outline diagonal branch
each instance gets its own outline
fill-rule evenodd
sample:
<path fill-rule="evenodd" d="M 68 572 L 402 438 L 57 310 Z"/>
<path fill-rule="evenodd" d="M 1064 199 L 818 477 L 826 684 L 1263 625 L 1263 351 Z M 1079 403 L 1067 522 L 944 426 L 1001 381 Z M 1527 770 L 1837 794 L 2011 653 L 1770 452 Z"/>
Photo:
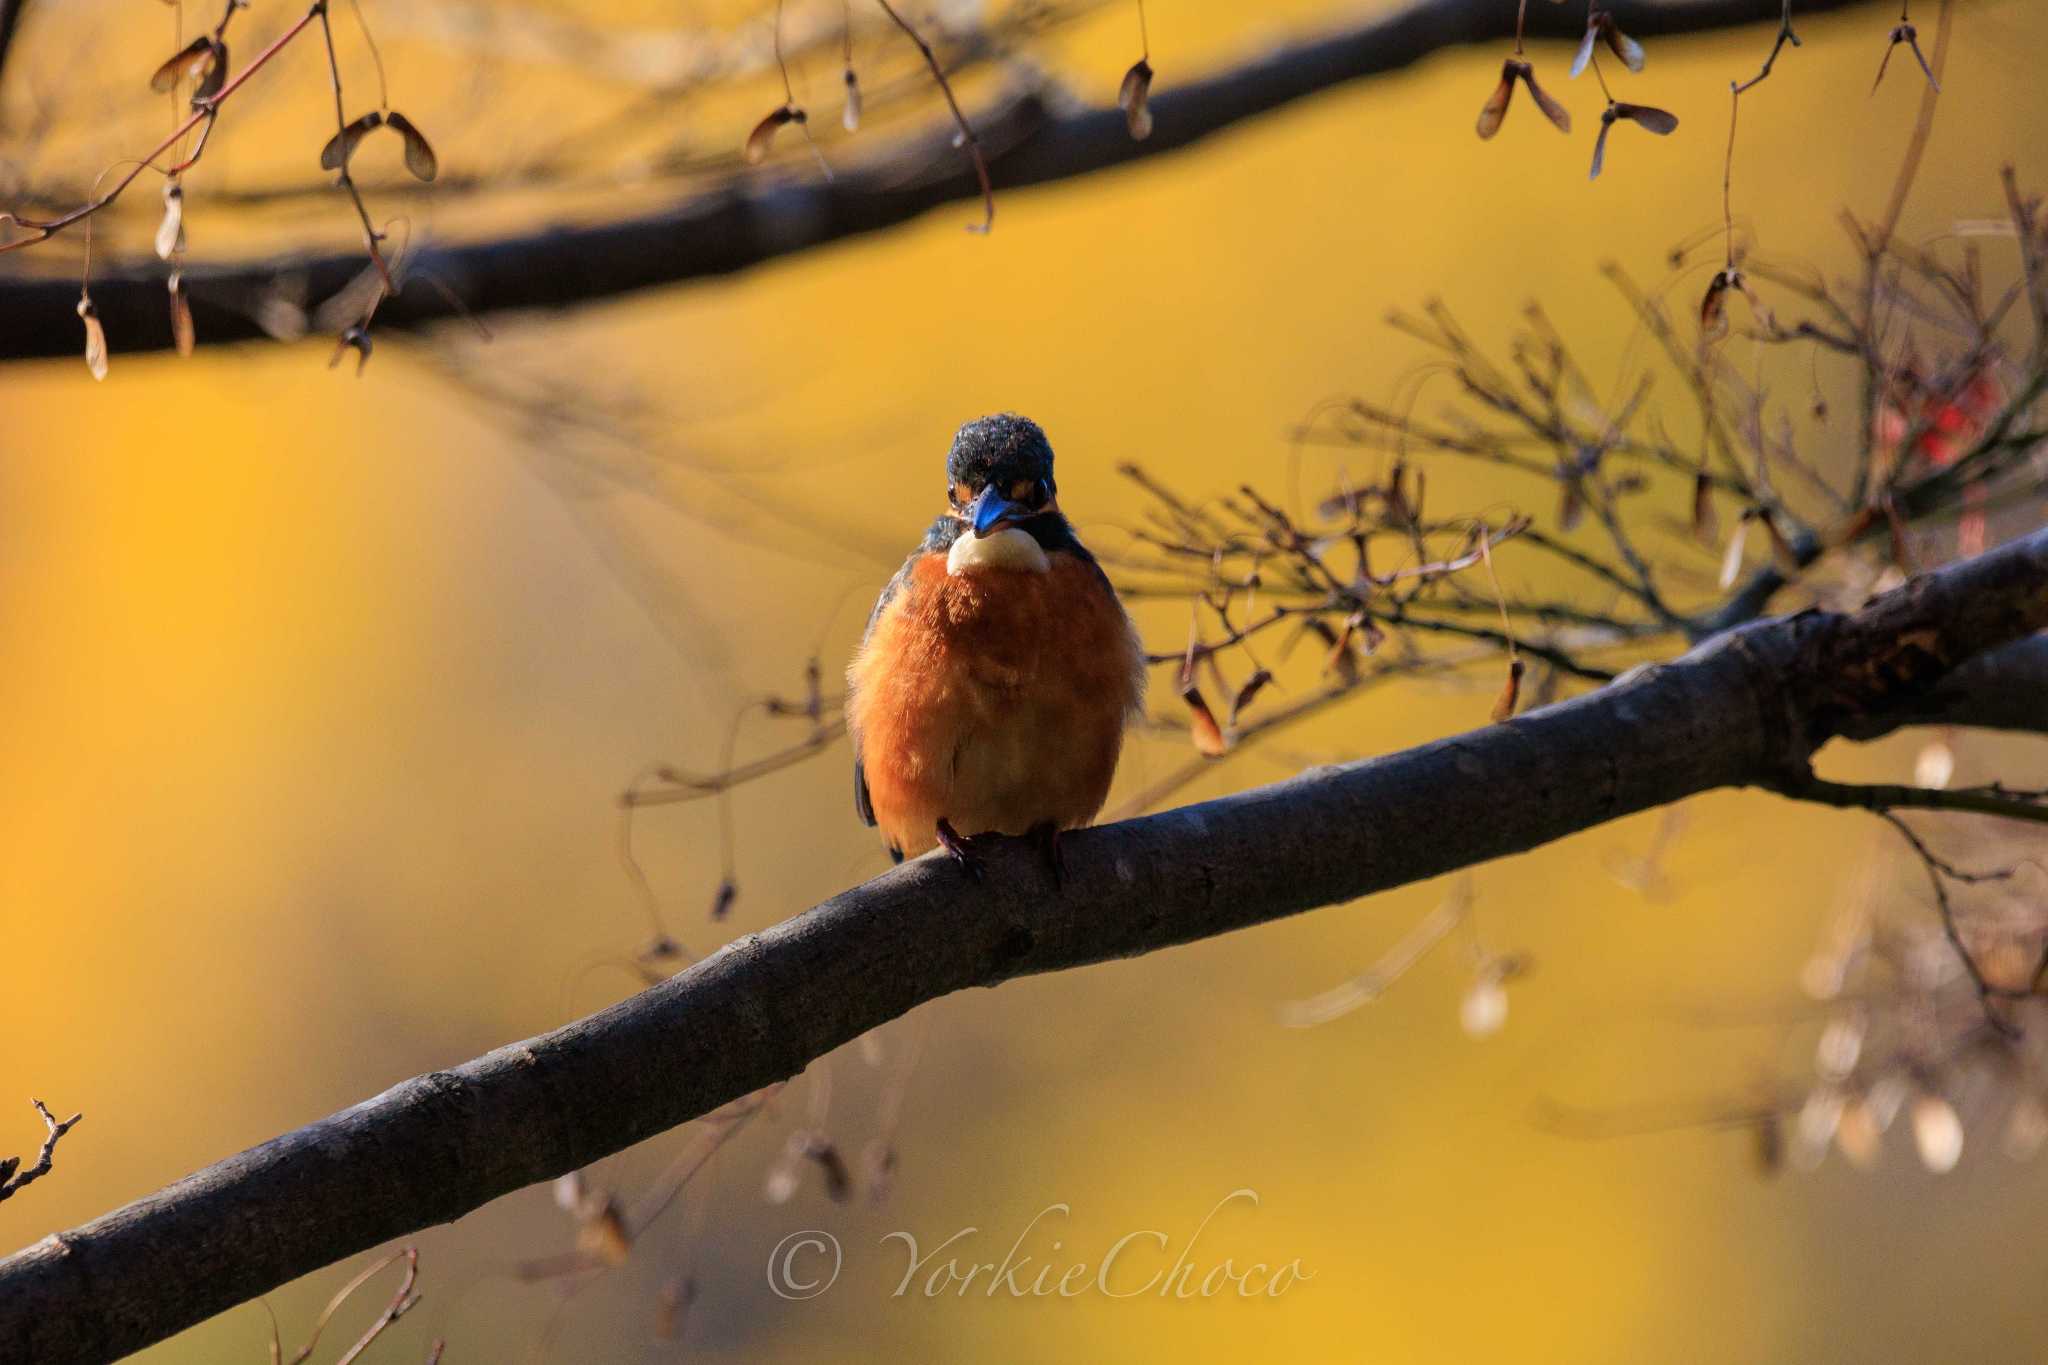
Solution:
<path fill-rule="evenodd" d="M 496 311 L 560 307 L 743 269 L 791 253 L 901 224 L 933 208 L 984 193 L 977 168 L 961 168 L 950 132 L 895 147 L 826 181 L 776 185 L 743 178 L 653 214 L 594 225 L 551 225 L 535 232 L 472 243 L 415 247 L 408 275 L 445 282 L 447 293 L 416 287 L 384 302 L 377 315 L 382 328 L 413 327 Z M 1417 0 L 1321 38 L 1303 40 L 1191 83 L 1164 89 L 1151 100 L 1156 130 L 1144 142 L 1131 139 L 1124 113 L 1114 106 L 1069 111 L 1033 89 L 970 119 L 997 191 L 1070 179 L 1183 149 L 1244 121 L 1349 82 L 1396 71 L 1447 48 L 1514 37 L 1514 7 L 1490 0 Z M 361 270 L 361 255 L 335 254 L 188 266 L 184 273 L 202 345 L 262 338 L 255 316 L 285 276 L 316 301 L 340 292 Z M 76 278 L 0 277 L 0 360 L 71 355 L 76 349 Z M 92 295 L 112 347 L 127 351 L 165 350 L 174 344 L 160 267 L 147 262 L 96 268 Z M 1620 0 L 1610 7 L 1629 34 L 1642 38 L 1700 32 L 1757 21 L 1757 0 Z M 1529 14 L 1529 36 L 1574 41 L 1583 34 L 1583 15 L 1546 5 Z M 1803 15 L 1871 0 L 1802 0 Z"/>
<path fill-rule="evenodd" d="M 1370 761 L 1327 767 L 1226 798 L 1068 836 L 1060 887 L 1028 841 L 992 840 L 978 885 L 945 858 L 917 859 L 761 933 L 748 935 L 649 990 L 590 1017 L 451 1069 L 406 1080 L 384 1094 L 228 1159 L 122 1209 L 0 1261 L 0 1341 L 36 1362 L 100 1360 L 128 1353 L 340 1257 L 465 1213 L 507 1192 L 564 1174 L 798 1072 L 814 1059 L 925 1002 L 955 991 L 1159 950 L 1451 872 L 1718 787 L 1781 785 L 1848 724 L 1912 703 L 1971 657 L 2048 628 L 2048 529 L 1915 580 L 1849 616 L 1814 611 L 1753 624 L 1584 696 L 1494 726 Z"/>

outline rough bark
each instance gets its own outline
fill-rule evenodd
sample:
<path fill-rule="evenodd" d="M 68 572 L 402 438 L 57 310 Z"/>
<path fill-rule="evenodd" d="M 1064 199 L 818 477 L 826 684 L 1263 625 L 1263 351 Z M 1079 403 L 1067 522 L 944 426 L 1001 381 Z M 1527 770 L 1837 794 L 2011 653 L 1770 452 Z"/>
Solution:
<path fill-rule="evenodd" d="M 268 1142 L 0 1263 L 0 1338 L 13 1358 L 49 1362 L 98 1360 L 130 1352 L 341 1257 L 470 1211 L 495 1197 L 587 1164 L 799 1071 L 815 1058 L 922 1003 L 954 991 L 1158 950 L 1439 875 L 1715 788 L 1796 782 L 1814 749 L 1841 732 L 1880 728 L 1921 711 L 1977 658 L 2048 628 L 2048 529 L 1917 580 L 1850 616 L 1813 612 L 1755 623 L 1587 695 L 1508 722 L 1369 761 L 1318 768 L 1272 786 L 1068 837 L 1063 890 L 1026 841 L 992 843 L 979 886 L 943 857 L 916 860 L 761 933 L 745 936 L 670 980 L 590 1017 L 444 1072 L 415 1077 L 368 1101 Z"/>
<path fill-rule="evenodd" d="M 830 183 L 747 177 L 652 214 L 591 226 L 560 226 L 482 242 L 422 245 L 408 269 L 414 279 L 431 273 L 449 292 L 417 284 L 378 309 L 377 328 L 410 328 L 454 318 L 460 306 L 473 314 L 561 307 L 744 268 L 844 238 L 894 226 L 948 202 L 979 197 L 979 182 L 952 145 L 950 130 L 847 170 Z M 1420 0 L 1321 38 L 1295 43 L 1200 80 L 1166 86 L 1152 99 L 1156 129 L 1147 141 L 1133 141 L 1116 107 L 1063 111 L 1031 92 L 972 117 L 999 191 L 1077 177 L 1185 148 L 1229 127 L 1336 86 L 1398 70 L 1449 47 L 1511 40 L 1516 7 L 1496 0 Z M 363 271 L 360 252 L 187 266 L 184 274 L 201 345 L 263 338 L 255 319 L 257 301 L 290 277 L 295 296 L 324 300 Z M 75 276 L 0 278 L 0 360 L 75 355 L 81 349 Z M 172 345 L 162 263 L 147 259 L 97 267 L 91 291 L 111 347 L 118 352 L 161 350 Z M 1647 40 L 1776 18 L 1776 0 L 1618 0 L 1609 7 L 1629 34 Z M 1584 31 L 1584 8 L 1537 4 L 1527 10 L 1532 37 L 1576 40 Z M 1871 0 L 1800 0 L 1801 17 Z"/>

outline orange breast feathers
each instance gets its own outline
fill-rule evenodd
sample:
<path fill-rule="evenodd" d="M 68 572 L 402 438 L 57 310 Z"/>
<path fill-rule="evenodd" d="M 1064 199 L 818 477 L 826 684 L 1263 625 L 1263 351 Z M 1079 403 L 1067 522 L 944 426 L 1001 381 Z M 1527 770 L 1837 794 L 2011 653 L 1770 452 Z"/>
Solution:
<path fill-rule="evenodd" d="M 1087 824 L 1106 801 L 1126 723 L 1142 704 L 1145 665 L 1137 637 L 1120 603 L 1092 563 L 1056 550 L 1045 572 L 988 568 L 949 575 L 946 553 L 927 554 L 914 564 L 908 581 L 884 609 L 850 670 L 849 724 L 861 759 L 876 823 L 901 856 L 915 856 L 935 846 L 937 821 L 944 817 L 963 835 L 991 832 L 1021 835 L 1048 821 L 1061 830 Z"/>

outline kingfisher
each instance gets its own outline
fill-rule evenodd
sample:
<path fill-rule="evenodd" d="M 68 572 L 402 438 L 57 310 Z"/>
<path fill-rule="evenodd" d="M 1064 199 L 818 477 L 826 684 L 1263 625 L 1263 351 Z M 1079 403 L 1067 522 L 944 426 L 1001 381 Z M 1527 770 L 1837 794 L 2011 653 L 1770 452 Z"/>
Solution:
<path fill-rule="evenodd" d="M 942 847 L 978 878 L 970 841 L 979 834 L 1028 835 L 1041 843 L 1059 873 L 1059 832 L 1088 824 L 1105 803 L 1127 723 L 1142 707 L 1146 665 L 1137 634 L 1111 583 L 1059 508 L 1050 442 L 1036 422 L 1007 412 L 971 421 L 957 430 L 947 458 L 947 507 L 880 595 L 848 674 L 856 810 L 867 826 L 878 827 L 895 862 Z"/>

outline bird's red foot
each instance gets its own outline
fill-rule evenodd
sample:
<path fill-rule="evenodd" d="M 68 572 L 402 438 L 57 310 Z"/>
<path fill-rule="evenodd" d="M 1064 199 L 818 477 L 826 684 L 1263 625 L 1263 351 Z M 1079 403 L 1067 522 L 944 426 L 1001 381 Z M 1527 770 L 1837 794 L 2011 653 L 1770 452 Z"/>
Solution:
<path fill-rule="evenodd" d="M 1048 862 L 1056 886 L 1064 887 L 1066 871 L 1061 841 L 1061 831 L 1058 825 L 1050 821 L 1046 821 L 1032 827 L 1027 836 L 1040 850 Z"/>
<path fill-rule="evenodd" d="M 936 836 L 941 847 L 960 864 L 972 880 L 978 882 L 982 880 L 982 870 L 979 857 L 971 848 L 971 839 L 960 834 L 945 817 L 940 817 L 936 824 Z"/>

